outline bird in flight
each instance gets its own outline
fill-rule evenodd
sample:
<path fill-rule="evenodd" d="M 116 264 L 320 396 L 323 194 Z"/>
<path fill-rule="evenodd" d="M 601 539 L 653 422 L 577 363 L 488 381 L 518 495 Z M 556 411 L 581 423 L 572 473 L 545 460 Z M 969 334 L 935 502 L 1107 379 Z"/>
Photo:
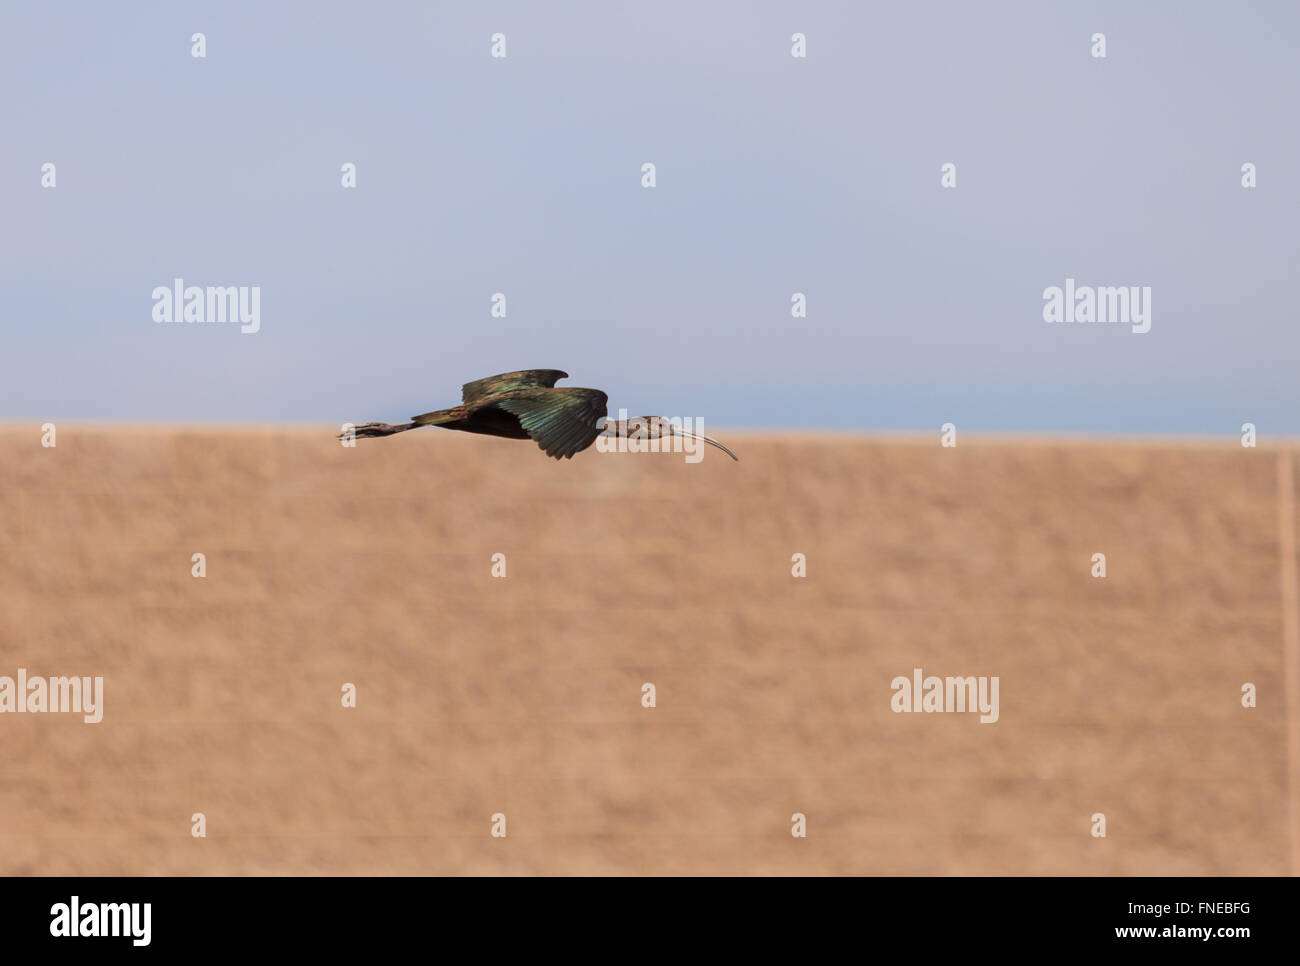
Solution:
<path fill-rule="evenodd" d="M 597 389 L 554 386 L 556 381 L 569 375 L 559 370 L 539 369 L 510 372 L 473 381 L 462 386 L 462 403 L 458 406 L 414 416 L 410 422 L 398 424 L 370 423 L 355 426 L 350 433 L 358 439 L 388 436 L 425 426 L 430 426 L 515 439 L 533 439 L 547 455 L 557 459 L 568 458 L 590 446 L 598 437 L 656 439 L 678 436 L 711 444 L 738 460 L 733 452 L 717 440 L 685 430 L 660 416 L 626 420 L 607 420 L 607 394 Z M 344 439 L 349 435 L 346 431 L 337 438 Z"/>

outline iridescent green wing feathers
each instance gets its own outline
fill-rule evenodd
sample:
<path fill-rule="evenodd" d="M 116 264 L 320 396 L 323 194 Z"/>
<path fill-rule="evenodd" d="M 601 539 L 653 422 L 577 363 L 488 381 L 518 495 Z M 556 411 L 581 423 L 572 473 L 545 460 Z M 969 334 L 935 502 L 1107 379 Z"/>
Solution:
<path fill-rule="evenodd" d="M 464 384 L 462 388 L 462 403 L 468 405 L 482 400 L 488 397 L 515 390 L 553 387 L 558 379 L 567 378 L 568 374 L 562 371 L 546 369 L 537 369 L 511 372 L 483 378 Z"/>
<path fill-rule="evenodd" d="M 590 446 L 600 433 L 599 420 L 607 415 L 607 397 L 604 392 L 592 389 L 566 387 L 515 393 L 509 398 L 498 401 L 494 405 L 516 416 L 521 426 L 546 454 L 557 459 L 568 458 Z"/>

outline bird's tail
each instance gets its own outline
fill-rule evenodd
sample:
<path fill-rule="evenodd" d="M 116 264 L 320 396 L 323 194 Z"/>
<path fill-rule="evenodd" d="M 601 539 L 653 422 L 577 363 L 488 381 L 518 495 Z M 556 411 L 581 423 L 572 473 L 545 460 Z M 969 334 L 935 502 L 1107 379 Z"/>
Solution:
<path fill-rule="evenodd" d="M 368 438 L 389 436 L 416 428 L 421 424 L 414 422 L 399 424 L 391 424 L 375 422 L 354 426 L 350 435 L 356 438 Z M 345 432 L 339 434 L 338 439 L 344 439 L 350 434 Z"/>

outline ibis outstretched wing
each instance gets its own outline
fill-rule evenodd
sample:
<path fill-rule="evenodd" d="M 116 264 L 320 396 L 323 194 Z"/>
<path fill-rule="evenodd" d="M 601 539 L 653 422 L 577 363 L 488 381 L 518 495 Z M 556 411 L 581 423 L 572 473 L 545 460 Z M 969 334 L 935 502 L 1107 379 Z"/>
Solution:
<path fill-rule="evenodd" d="M 607 415 L 607 397 L 604 392 L 593 389 L 566 387 L 518 392 L 493 404 L 517 417 L 521 426 L 546 454 L 557 459 L 568 458 L 590 446 L 600 433 L 599 420 Z"/>
<path fill-rule="evenodd" d="M 462 388 L 462 403 L 468 405 L 481 401 L 488 397 L 502 393 L 523 389 L 542 388 L 552 388 L 558 379 L 567 378 L 568 374 L 560 370 L 544 369 L 536 369 L 511 372 L 483 378 L 464 384 Z"/>

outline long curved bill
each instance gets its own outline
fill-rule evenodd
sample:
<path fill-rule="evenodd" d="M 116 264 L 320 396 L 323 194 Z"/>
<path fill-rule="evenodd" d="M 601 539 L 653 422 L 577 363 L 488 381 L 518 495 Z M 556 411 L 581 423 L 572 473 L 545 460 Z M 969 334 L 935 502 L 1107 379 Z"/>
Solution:
<path fill-rule="evenodd" d="M 733 460 L 738 461 L 738 456 L 727 447 L 719 441 L 710 437 L 693 433 L 673 427 L 673 434 L 705 442 L 726 452 Z"/>

